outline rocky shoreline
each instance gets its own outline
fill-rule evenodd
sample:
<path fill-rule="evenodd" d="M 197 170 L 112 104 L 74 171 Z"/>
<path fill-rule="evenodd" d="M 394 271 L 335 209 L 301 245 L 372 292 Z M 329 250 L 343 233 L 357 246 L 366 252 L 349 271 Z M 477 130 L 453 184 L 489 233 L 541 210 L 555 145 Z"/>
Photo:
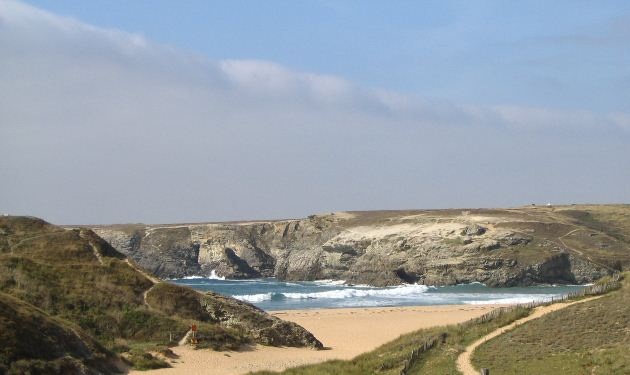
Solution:
<path fill-rule="evenodd" d="M 145 269 L 162 278 L 178 278 L 215 273 L 219 276 L 236 279 L 275 277 L 282 280 L 315 280 L 322 279 L 345 280 L 350 283 L 384 286 L 411 283 L 438 285 L 481 282 L 489 286 L 521 286 L 551 283 L 586 284 L 627 264 L 628 243 L 592 225 L 592 220 L 583 222 L 581 213 L 591 214 L 588 207 L 565 206 L 557 208 L 529 207 L 514 209 L 504 209 L 344 212 L 310 216 L 304 219 L 262 222 L 195 224 L 177 225 L 147 225 L 139 224 L 90 227 L 100 236 Z"/>

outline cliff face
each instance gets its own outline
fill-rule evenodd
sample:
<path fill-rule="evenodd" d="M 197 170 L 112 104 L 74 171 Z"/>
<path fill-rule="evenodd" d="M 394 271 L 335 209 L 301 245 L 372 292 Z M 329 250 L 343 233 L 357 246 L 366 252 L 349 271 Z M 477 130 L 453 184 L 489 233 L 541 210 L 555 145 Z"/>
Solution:
<path fill-rule="evenodd" d="M 347 212 L 313 216 L 299 220 L 264 222 L 149 226 L 141 225 L 120 225 L 91 228 L 99 235 L 150 272 L 165 278 L 215 274 L 229 278 L 276 277 L 287 280 L 339 279 L 349 282 L 381 286 L 412 282 L 441 285 L 478 281 L 495 286 L 528 285 L 538 283 L 585 283 L 630 264 L 628 233 L 630 218 L 630 206 L 598 206 L 532 207 L 504 210 L 450 210 Z"/>

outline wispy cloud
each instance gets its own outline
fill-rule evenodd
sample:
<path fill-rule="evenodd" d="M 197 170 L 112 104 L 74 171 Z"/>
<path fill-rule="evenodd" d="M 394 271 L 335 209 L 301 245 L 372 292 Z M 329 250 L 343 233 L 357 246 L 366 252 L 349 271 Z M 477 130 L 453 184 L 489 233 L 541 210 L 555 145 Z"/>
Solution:
<path fill-rule="evenodd" d="M 212 61 L 198 55 L 154 43 L 137 34 L 91 26 L 74 19 L 58 16 L 12 0 L 1 0 L 0 5 L 0 142 L 4 155 L 0 164 L 0 206 L 66 221 L 160 221 L 300 215 L 326 209 L 463 205 L 474 204 L 496 205 L 513 202 L 521 188 L 494 201 L 482 189 L 490 181 L 498 189 L 521 183 L 520 178 L 498 183 L 497 171 L 517 163 L 525 174 L 536 173 L 542 160 L 526 157 L 528 150 L 509 150 L 506 144 L 527 139 L 528 144 L 549 144 L 548 136 L 567 158 L 581 158 L 583 144 L 596 140 L 609 147 L 610 155 L 599 155 L 600 161 L 629 156 L 618 142 L 629 140 L 628 114 L 521 107 L 517 105 L 480 106 L 433 100 L 359 85 L 339 77 L 298 71 L 267 61 L 245 60 Z M 474 192 L 465 200 L 460 187 L 441 188 L 442 184 L 451 184 L 453 170 Z M 563 185 L 528 195 L 524 200 L 555 194 L 562 198 Z M 568 173 L 575 173 L 572 160 L 561 163 Z M 472 160 L 480 166 L 473 171 L 464 166 Z M 583 141 L 569 143 L 561 138 L 568 135 Z M 597 158 L 599 145 L 586 153 Z M 91 202 L 89 213 L 81 202 Z"/>

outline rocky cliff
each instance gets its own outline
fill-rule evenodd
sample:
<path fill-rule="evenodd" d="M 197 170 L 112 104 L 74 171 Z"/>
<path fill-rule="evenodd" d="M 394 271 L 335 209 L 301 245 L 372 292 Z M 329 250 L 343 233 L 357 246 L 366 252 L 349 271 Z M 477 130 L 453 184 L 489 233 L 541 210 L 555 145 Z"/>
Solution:
<path fill-rule="evenodd" d="M 165 278 L 215 274 L 229 278 L 275 277 L 287 280 L 340 279 L 348 282 L 381 286 L 405 283 L 419 283 L 441 285 L 478 281 L 493 286 L 529 285 L 539 283 L 581 283 L 590 282 L 616 269 L 627 268 L 630 263 L 630 205 L 539 207 L 531 206 L 513 209 L 431 210 L 403 211 L 344 212 L 310 216 L 304 219 L 280 221 L 173 225 L 120 225 L 93 227 L 94 231 L 117 249 L 132 258 L 142 267 L 158 276 Z"/>

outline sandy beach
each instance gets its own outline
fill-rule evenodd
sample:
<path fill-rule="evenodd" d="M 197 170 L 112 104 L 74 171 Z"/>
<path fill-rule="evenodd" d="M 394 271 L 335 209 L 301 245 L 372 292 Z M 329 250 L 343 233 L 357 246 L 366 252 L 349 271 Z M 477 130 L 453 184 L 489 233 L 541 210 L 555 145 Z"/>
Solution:
<path fill-rule="evenodd" d="M 451 305 L 439 306 L 325 309 L 273 311 L 272 314 L 282 319 L 298 323 L 314 334 L 329 349 L 319 351 L 300 348 L 278 348 L 257 345 L 243 351 L 216 352 L 209 350 L 194 350 L 188 346 L 171 348 L 180 357 L 172 363 L 172 368 L 148 371 L 135 371 L 131 374 L 161 374 L 178 375 L 189 374 L 235 375 L 260 370 L 272 370 L 276 371 L 291 367 L 334 359 L 350 359 L 362 353 L 373 349 L 406 333 L 423 328 L 458 323 L 481 315 L 497 307 L 478 305 Z"/>

